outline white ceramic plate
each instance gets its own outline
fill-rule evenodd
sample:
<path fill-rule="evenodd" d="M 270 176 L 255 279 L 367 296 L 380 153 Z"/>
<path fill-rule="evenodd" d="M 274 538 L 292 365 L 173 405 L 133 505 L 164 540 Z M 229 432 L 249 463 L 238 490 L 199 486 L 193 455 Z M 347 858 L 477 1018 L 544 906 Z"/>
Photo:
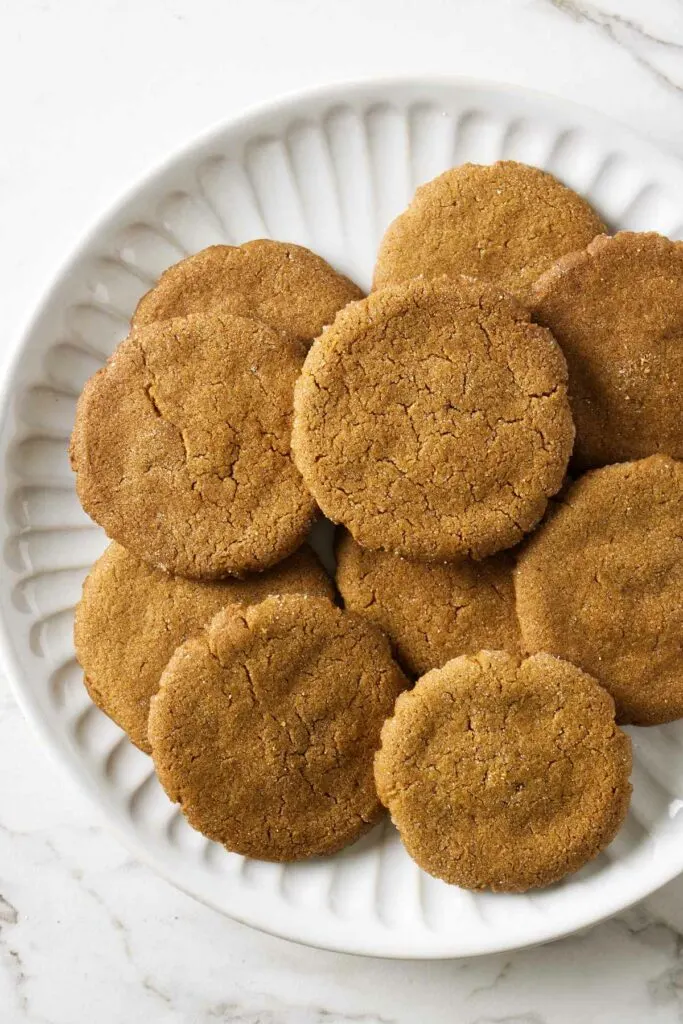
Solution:
<path fill-rule="evenodd" d="M 93 231 L 62 271 L 25 336 L 4 389 L 0 443 L 5 499 L 0 517 L 2 653 L 20 704 L 52 751 L 96 801 L 131 849 L 182 889 L 235 918 L 281 936 L 332 949 L 385 956 L 450 957 L 496 951 L 544 941 L 595 922 L 651 892 L 683 869 L 683 725 L 635 731 L 634 807 L 622 832 L 602 857 L 560 885 L 529 895 L 472 894 L 430 879 L 409 860 L 388 821 L 341 854 L 329 859 L 284 866 L 250 861 L 228 853 L 193 831 L 163 794 L 150 763 L 88 699 L 74 656 L 71 621 L 83 578 L 107 541 L 79 508 L 66 451 L 78 392 L 123 336 L 136 301 L 166 266 L 205 245 L 267 236 L 307 244 L 361 284 L 368 287 L 378 239 L 388 222 L 407 202 L 416 185 L 456 162 L 516 158 L 548 169 L 589 198 L 613 228 L 655 229 L 679 238 L 683 232 L 683 165 L 623 128 L 578 107 L 532 93 L 454 80 L 391 82 L 336 87 L 279 102 L 246 115 L 189 147 L 131 192 Z"/>

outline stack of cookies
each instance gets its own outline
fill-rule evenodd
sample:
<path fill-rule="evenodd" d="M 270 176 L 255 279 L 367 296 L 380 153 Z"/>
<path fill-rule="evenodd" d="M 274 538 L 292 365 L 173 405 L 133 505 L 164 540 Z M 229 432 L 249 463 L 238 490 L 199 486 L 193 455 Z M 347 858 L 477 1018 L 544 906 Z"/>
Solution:
<path fill-rule="evenodd" d="M 136 308 L 129 336 L 83 390 L 70 454 L 83 507 L 113 540 L 85 582 L 75 624 L 76 649 L 92 699 L 152 758 L 161 783 L 195 828 L 238 854 L 283 862 L 334 852 L 363 834 L 387 807 L 410 855 L 429 873 L 465 888 L 519 891 L 550 884 L 586 863 L 613 840 L 630 800 L 631 743 L 618 724 L 652 725 L 683 717 L 683 351 L 683 245 L 649 232 L 610 234 L 584 199 L 536 167 L 506 162 L 456 167 L 421 188 L 383 237 L 369 297 L 309 249 L 273 241 L 211 247 L 170 268 Z M 336 524 L 336 582 L 329 577 L 305 539 L 321 512 Z"/>

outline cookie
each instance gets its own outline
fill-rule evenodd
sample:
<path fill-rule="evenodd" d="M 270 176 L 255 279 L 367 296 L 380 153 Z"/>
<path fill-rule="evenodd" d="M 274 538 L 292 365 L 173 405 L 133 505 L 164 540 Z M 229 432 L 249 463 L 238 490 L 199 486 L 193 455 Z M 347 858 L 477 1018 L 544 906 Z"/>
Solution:
<path fill-rule="evenodd" d="M 336 271 L 324 260 L 306 248 L 289 243 L 260 239 L 238 246 L 214 245 L 186 258 L 165 271 L 156 286 L 140 300 L 132 320 L 134 329 L 158 321 L 220 308 L 235 314 L 255 317 L 277 331 L 283 330 L 307 344 L 320 333 L 325 325 L 331 323 L 337 311 L 349 302 L 362 297 L 360 289 L 346 277 Z"/>
<path fill-rule="evenodd" d="M 683 419 L 677 399 L 683 392 L 683 244 L 654 233 L 621 232 L 612 237 L 601 236 L 582 251 L 563 258 L 535 283 L 531 300 L 534 318 L 552 330 L 568 361 L 571 404 L 577 432 L 574 460 L 578 467 L 585 468 L 642 458 L 659 452 L 683 459 Z"/>
<path fill-rule="evenodd" d="M 614 465 L 589 472 L 574 483 L 519 556 L 515 579 L 518 614 L 526 650 L 544 650 L 574 662 L 599 680 L 614 697 L 619 721 L 650 726 L 683 717 L 683 473 L 683 464 L 664 456 L 653 456 L 645 460 Z"/>
<path fill-rule="evenodd" d="M 466 559 L 456 563 L 428 563 L 405 559 L 388 553 L 360 548 L 348 533 L 344 532 L 337 545 L 337 585 L 347 608 L 375 622 L 390 638 L 398 660 L 409 673 L 418 675 L 444 664 L 456 656 L 485 649 L 503 649 L 514 652 L 520 649 L 519 627 L 516 618 L 511 558 L 504 553 L 479 562 Z"/>
<path fill-rule="evenodd" d="M 245 609 L 228 608 L 213 619 L 206 631 L 180 647 L 170 660 L 151 705 L 149 733 L 157 774 L 169 797 L 180 804 L 191 825 L 236 853 L 265 860 L 288 861 L 334 852 L 363 834 L 382 812 L 373 783 L 373 761 L 382 725 L 406 681 L 391 656 L 388 641 L 376 627 L 320 598 L 281 595 Z"/>
<path fill-rule="evenodd" d="M 305 538 L 316 509 L 290 456 L 293 387 L 304 359 L 300 344 L 255 320 L 223 313 L 208 313 L 156 323 L 136 331 L 120 345 L 104 368 L 88 381 L 79 401 L 71 448 L 72 464 L 77 474 L 77 491 L 84 509 L 112 537 L 150 565 L 188 577 L 210 579 L 266 569 L 294 551 Z"/>
<path fill-rule="evenodd" d="M 169 575 L 150 567 L 116 543 L 112 543 L 94 565 L 84 584 L 82 598 L 76 610 L 74 633 L 77 658 L 84 670 L 86 687 L 95 704 L 124 729 L 134 743 L 148 754 L 147 726 L 150 698 L 157 691 L 162 671 L 176 648 L 203 628 L 216 613 L 230 603 L 250 604 L 259 602 L 271 594 L 296 593 L 332 598 L 334 593 L 331 583 L 312 551 L 306 545 L 274 568 L 244 580 L 229 580 L 207 583 Z"/>
<path fill-rule="evenodd" d="M 378 794 L 390 812 L 410 856 L 429 874 L 468 889 L 519 892 L 548 885 L 583 866 L 610 843 L 627 814 L 630 796 L 631 751 L 629 738 L 615 725 L 613 699 L 596 681 L 569 663 L 541 653 L 525 660 L 507 653 L 485 651 L 473 656 L 462 656 L 423 676 L 412 691 L 399 696 L 394 716 L 384 725 L 375 771 Z"/>
<path fill-rule="evenodd" d="M 391 551 L 409 558 L 448 561 L 470 556 L 478 559 L 515 544 L 541 519 L 548 499 L 561 485 L 573 442 L 573 427 L 566 390 L 566 367 L 562 353 L 549 332 L 531 323 L 526 310 L 500 291 L 469 279 L 417 280 L 379 291 L 345 308 L 311 348 L 296 386 L 292 449 L 295 461 L 316 501 L 330 519 L 344 524 L 362 547 Z"/>
<path fill-rule="evenodd" d="M 600 219 L 585 200 L 543 170 L 513 161 L 501 161 L 490 165 L 464 164 L 449 170 L 418 189 L 408 209 L 389 226 L 381 242 L 374 275 L 374 287 L 378 288 L 422 275 L 429 277 L 466 274 L 497 285 L 525 301 L 531 284 L 558 258 L 584 246 L 605 229 Z"/>

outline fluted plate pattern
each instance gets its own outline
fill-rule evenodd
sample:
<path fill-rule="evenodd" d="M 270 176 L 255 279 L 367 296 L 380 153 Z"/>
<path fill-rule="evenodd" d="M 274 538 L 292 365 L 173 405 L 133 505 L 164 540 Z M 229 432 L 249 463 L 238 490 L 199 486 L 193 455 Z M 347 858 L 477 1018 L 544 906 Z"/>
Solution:
<path fill-rule="evenodd" d="M 20 704 L 50 748 L 95 799 L 128 845 L 179 887 L 236 918 L 280 935 L 331 949 L 387 956 L 438 957 L 478 954 L 543 941 L 587 925 L 641 897 L 683 869 L 683 724 L 633 731 L 635 758 L 633 807 L 625 827 L 605 854 L 572 878 L 543 892 L 514 896 L 469 893 L 427 877 L 407 858 L 389 821 L 334 858 L 284 866 L 252 861 L 230 854 L 192 830 L 161 791 L 148 760 L 88 699 L 73 652 L 73 612 L 83 578 L 107 541 L 79 508 L 66 451 L 79 389 L 121 339 L 136 301 L 166 266 L 208 244 L 268 236 L 308 245 L 368 288 L 378 241 L 389 220 L 405 206 L 416 185 L 456 162 L 515 158 L 546 168 L 587 196 L 613 228 L 655 229 L 679 238 L 683 233 L 683 165 L 617 125 L 580 108 L 528 92 L 453 80 L 390 82 L 337 87 L 278 102 L 221 128 L 180 154 L 135 189 L 94 230 L 60 274 L 24 338 L 4 389 L 0 443 L 5 493 L 0 523 L 2 650 Z"/>

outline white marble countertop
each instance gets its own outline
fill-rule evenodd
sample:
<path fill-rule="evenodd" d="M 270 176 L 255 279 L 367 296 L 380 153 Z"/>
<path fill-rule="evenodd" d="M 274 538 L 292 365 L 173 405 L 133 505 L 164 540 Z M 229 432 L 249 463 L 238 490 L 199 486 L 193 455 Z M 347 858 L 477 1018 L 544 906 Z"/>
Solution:
<path fill-rule="evenodd" d="M 588 103 L 683 152 L 683 2 L 677 0 L 225 0 L 4 0 L 0 5 L 0 225 L 0 291 L 3 325 L 0 343 L 0 370 L 50 276 L 96 215 L 146 170 L 199 131 L 253 103 L 302 86 L 379 74 L 442 73 L 514 82 Z M 640 906 L 586 933 L 540 949 L 467 961 L 416 964 L 362 959 L 305 949 L 239 926 L 187 898 L 135 862 L 107 831 L 98 813 L 41 750 L 0 678 L 0 1022 L 52 1024 L 208 1024 L 215 1021 L 248 1024 L 576 1024 L 672 1024 L 683 1019 L 683 880 L 672 883 Z"/>

